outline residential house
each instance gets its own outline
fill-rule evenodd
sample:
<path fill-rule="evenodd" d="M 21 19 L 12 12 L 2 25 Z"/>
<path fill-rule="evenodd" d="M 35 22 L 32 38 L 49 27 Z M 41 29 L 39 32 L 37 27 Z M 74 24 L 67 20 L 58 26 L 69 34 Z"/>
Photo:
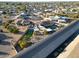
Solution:
<path fill-rule="evenodd" d="M 50 16 L 51 21 L 52 21 L 56 23 L 64 23 L 68 22 L 69 18 L 64 16 Z"/>
<path fill-rule="evenodd" d="M 0 23 L 1 25 L 3 21 L 1 20 L 3 19 L 0 19 Z"/>

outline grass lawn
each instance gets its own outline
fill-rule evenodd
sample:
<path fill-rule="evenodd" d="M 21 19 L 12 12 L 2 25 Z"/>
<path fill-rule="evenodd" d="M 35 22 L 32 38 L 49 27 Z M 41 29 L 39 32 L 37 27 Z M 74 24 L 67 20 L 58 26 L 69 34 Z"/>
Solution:
<path fill-rule="evenodd" d="M 22 38 L 18 41 L 17 45 L 22 49 L 31 45 L 33 43 L 31 42 L 26 42 L 32 37 L 34 30 L 32 29 L 28 29 Z"/>

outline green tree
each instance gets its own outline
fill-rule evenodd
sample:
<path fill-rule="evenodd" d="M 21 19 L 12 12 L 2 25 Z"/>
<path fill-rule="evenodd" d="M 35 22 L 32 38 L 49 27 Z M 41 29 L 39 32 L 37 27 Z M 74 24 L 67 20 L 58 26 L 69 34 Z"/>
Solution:
<path fill-rule="evenodd" d="M 14 33 L 18 33 L 19 31 L 20 30 L 16 27 L 14 26 L 10 26 L 10 24 L 7 29 L 11 32 Z"/>

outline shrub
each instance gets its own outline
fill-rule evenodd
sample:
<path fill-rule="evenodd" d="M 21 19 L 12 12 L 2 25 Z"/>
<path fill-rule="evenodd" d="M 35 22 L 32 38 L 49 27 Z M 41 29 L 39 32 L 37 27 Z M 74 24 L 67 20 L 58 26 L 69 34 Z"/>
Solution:
<path fill-rule="evenodd" d="M 17 27 L 13 26 L 8 26 L 8 30 L 13 33 L 18 33 L 19 31 Z"/>
<path fill-rule="evenodd" d="M 22 49 L 31 45 L 32 43 L 33 42 L 28 42 L 25 40 L 20 40 L 18 43 L 21 48 Z"/>
<path fill-rule="evenodd" d="M 9 24 L 10 23 L 4 23 L 4 27 L 7 28 Z"/>
<path fill-rule="evenodd" d="M 25 47 L 26 43 L 24 40 L 20 40 L 18 43 L 21 48 L 23 49 Z"/>
<path fill-rule="evenodd" d="M 8 28 L 9 24 L 10 24 L 14 21 L 13 20 L 9 20 L 2 25 L 6 28 Z"/>

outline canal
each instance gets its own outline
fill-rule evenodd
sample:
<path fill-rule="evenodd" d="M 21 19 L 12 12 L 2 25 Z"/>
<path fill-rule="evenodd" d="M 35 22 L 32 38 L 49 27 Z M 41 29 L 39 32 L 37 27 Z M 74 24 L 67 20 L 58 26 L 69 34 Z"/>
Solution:
<path fill-rule="evenodd" d="M 66 51 L 64 49 L 72 42 L 79 33 L 79 30 L 78 30 L 74 33 L 64 42 L 57 48 L 51 53 L 46 57 L 48 58 L 56 58 L 60 53 Z"/>

